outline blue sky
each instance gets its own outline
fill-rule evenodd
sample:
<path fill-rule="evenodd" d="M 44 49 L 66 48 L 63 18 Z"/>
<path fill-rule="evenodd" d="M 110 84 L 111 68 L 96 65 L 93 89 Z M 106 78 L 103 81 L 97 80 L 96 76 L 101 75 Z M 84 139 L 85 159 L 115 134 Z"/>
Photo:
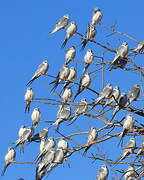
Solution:
<path fill-rule="evenodd" d="M 101 9 L 104 15 L 101 23 L 110 26 L 116 22 L 117 22 L 117 29 L 130 35 L 143 42 L 143 31 L 144 27 L 143 20 L 143 11 L 144 1 L 142 0 L 137 1 L 125 0 L 118 1 L 112 0 L 96 0 L 86 1 L 78 0 L 68 1 L 64 0 L 58 1 L 49 1 L 45 0 L 41 1 L 28 0 L 22 1 L 15 0 L 11 1 L 6 0 L 0 2 L 0 52 L 1 74 L 0 78 L 1 86 L 0 90 L 1 98 L 1 121 L 0 140 L 1 144 L 0 163 L 1 161 L 0 169 L 2 169 L 4 162 L 4 156 L 8 146 L 17 139 L 17 134 L 18 130 L 21 125 L 31 125 L 31 119 L 30 114 L 24 114 L 24 95 L 26 87 L 26 83 L 32 75 L 39 64 L 45 59 L 47 59 L 50 65 L 49 74 L 56 75 L 58 71 L 64 63 L 64 50 L 60 48 L 60 47 L 65 35 L 64 31 L 57 32 L 53 35 L 49 35 L 48 32 L 52 30 L 56 21 L 65 14 L 69 14 L 71 19 L 72 20 L 76 21 L 80 33 L 84 34 L 87 24 L 90 20 L 93 8 L 98 7 Z M 53 180 L 59 178 L 73 180 L 91 180 L 95 179 L 97 169 L 101 164 L 101 162 L 96 161 L 93 165 L 91 161 L 85 158 L 81 158 L 79 154 L 73 154 L 73 156 L 69 158 L 70 168 L 65 164 L 64 167 L 60 166 L 52 172 L 48 178 Z M 121 70 L 117 70 L 106 75 L 105 79 L 105 83 L 110 82 L 114 85 L 119 85 L 124 92 L 128 92 L 129 88 L 139 81 L 139 77 L 138 73 L 132 73 L 124 72 Z M 35 165 L 25 165 L 15 164 L 9 167 L 4 177 L 0 177 L 1 179 L 6 180 L 10 179 L 13 180 L 22 177 L 26 180 L 30 180 L 34 179 L 35 169 Z M 43 77 L 34 82 L 32 86 L 37 97 L 58 98 L 50 94 L 50 87 L 48 84 L 53 79 L 45 77 Z M 130 48 L 134 47 L 136 43 L 121 36 L 117 35 L 106 38 L 105 36 L 109 34 L 110 32 L 98 27 L 96 40 L 102 43 L 111 42 L 114 49 L 118 46 L 119 40 L 123 41 L 127 40 L 130 45 Z M 103 124 L 95 122 L 91 119 L 85 117 L 85 122 L 82 122 L 83 118 L 70 127 L 63 125 L 65 134 L 72 132 L 77 132 L 79 128 L 82 131 L 88 131 L 89 126 L 92 124 L 100 128 Z M 39 144 L 33 144 L 25 146 L 25 154 L 20 155 L 18 150 L 16 160 L 19 162 L 32 162 L 39 150 Z M 33 103 L 31 108 L 40 107 L 43 120 L 55 120 L 57 107 L 53 107 L 49 105 L 45 105 Z M 110 146 L 116 143 L 108 141 L 107 146 L 99 145 L 99 149 L 104 149 L 104 153 L 109 153 L 115 157 L 116 155 Z M 101 75 L 99 72 L 94 78 L 94 82 L 92 86 L 98 91 L 100 90 L 100 81 Z M 91 47 L 94 51 L 96 55 L 100 55 L 104 50 L 95 45 L 89 44 L 86 49 Z M 72 38 L 68 43 L 67 48 L 73 44 L 78 45 L 80 44 L 80 39 Z M 80 52 L 78 47 L 77 53 L 77 57 L 80 61 L 84 55 L 86 50 L 84 52 Z M 91 97 L 95 98 L 94 94 L 88 94 L 84 91 L 84 95 L 90 100 Z M 113 54 L 107 52 L 106 56 L 110 61 L 113 57 Z M 40 123 L 38 130 L 50 125 Z M 85 137 L 80 137 L 79 142 L 85 143 Z M 54 134 L 52 130 L 50 132 L 50 137 Z M 109 179 L 115 176 L 111 173 Z M 137 58 L 138 62 L 144 59 Z M 123 116 L 127 113 L 123 112 Z M 77 101 L 81 99 L 78 97 Z M 96 146 L 92 148 L 95 150 Z"/>

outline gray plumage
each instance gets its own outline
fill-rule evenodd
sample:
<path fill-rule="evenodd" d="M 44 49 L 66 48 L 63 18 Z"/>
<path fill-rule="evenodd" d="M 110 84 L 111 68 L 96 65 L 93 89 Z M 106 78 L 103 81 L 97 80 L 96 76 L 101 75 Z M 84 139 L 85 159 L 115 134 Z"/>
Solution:
<path fill-rule="evenodd" d="M 69 21 L 69 15 L 67 14 L 65 15 L 60 19 L 56 22 L 55 28 L 49 33 L 52 34 L 62 29 L 63 29 L 68 25 Z"/>
<path fill-rule="evenodd" d="M 48 128 L 42 128 L 44 129 L 34 135 L 31 139 L 31 141 L 34 141 L 43 139 L 47 138 L 48 134 Z"/>
<path fill-rule="evenodd" d="M 95 26 L 91 24 L 88 24 L 87 31 L 85 37 L 84 36 L 83 40 L 81 44 L 82 44 L 81 50 L 83 50 L 85 47 L 88 41 L 92 41 L 96 35 L 97 32 Z"/>
<path fill-rule="evenodd" d="M 108 69 L 110 71 L 115 70 L 113 69 L 118 69 L 119 68 L 124 69 L 128 61 L 127 57 L 118 57 L 118 59 L 111 65 L 110 66 Z"/>
<path fill-rule="evenodd" d="M 57 143 L 58 149 L 62 149 L 64 153 L 65 154 L 68 150 L 69 145 L 67 141 L 63 138 L 61 138 L 58 143 L 58 145 Z"/>
<path fill-rule="evenodd" d="M 83 70 L 84 74 L 88 68 L 90 64 L 93 60 L 94 58 L 94 54 L 92 50 L 90 49 L 88 49 L 84 57 L 85 66 Z"/>
<path fill-rule="evenodd" d="M 139 53 L 143 52 L 144 47 L 144 43 L 139 43 L 133 50 L 134 53 Z"/>
<path fill-rule="evenodd" d="M 131 165 L 129 165 L 127 170 L 126 171 L 124 176 L 125 180 L 137 180 L 135 179 L 140 180 L 140 179 L 135 178 L 137 173 L 135 171 L 134 167 Z"/>
<path fill-rule="evenodd" d="M 72 61 L 74 60 L 76 54 L 76 50 L 75 46 L 72 46 L 66 50 L 65 57 L 66 62 L 64 63 L 67 65 Z"/>
<path fill-rule="evenodd" d="M 92 16 L 91 23 L 93 25 L 100 24 L 101 18 L 102 20 L 103 15 L 100 9 L 98 8 L 94 8 Z"/>
<path fill-rule="evenodd" d="M 67 42 L 73 35 L 77 33 L 77 26 L 75 22 L 73 21 L 71 22 L 70 23 L 67 27 L 66 30 L 66 36 L 62 44 L 62 48 L 64 48 Z"/>
<path fill-rule="evenodd" d="M 27 85 L 29 85 L 36 79 L 43 75 L 45 75 L 48 70 L 49 66 L 48 61 L 43 61 L 38 67 L 35 73 L 32 78 L 28 81 Z"/>
<path fill-rule="evenodd" d="M 144 142 L 143 140 L 141 148 L 139 149 L 136 155 L 136 156 L 143 155 L 144 153 Z"/>
<path fill-rule="evenodd" d="M 107 180 L 109 173 L 109 171 L 106 165 L 102 165 L 98 171 L 96 178 L 96 180 Z"/>
<path fill-rule="evenodd" d="M 26 91 L 24 98 L 26 103 L 25 108 L 25 113 L 30 111 L 30 106 L 32 99 L 33 101 L 34 96 L 35 96 L 33 91 L 32 88 L 27 88 Z"/>
<path fill-rule="evenodd" d="M 47 169 L 43 168 L 40 172 L 37 168 L 36 171 L 36 178 L 35 176 L 36 180 L 40 180 L 46 175 L 47 171 Z"/>
<path fill-rule="evenodd" d="M 1 177 L 2 176 L 3 176 L 8 166 L 15 161 L 16 153 L 14 149 L 15 148 L 9 147 L 7 152 L 5 156 L 5 165 L 2 171 Z"/>
<path fill-rule="evenodd" d="M 128 101 L 127 105 L 128 105 L 132 102 L 134 101 L 139 97 L 140 93 L 140 85 L 134 85 L 129 91 L 128 97 Z"/>
<path fill-rule="evenodd" d="M 64 90 L 63 94 L 62 94 L 61 98 L 64 102 L 71 101 L 70 98 L 71 98 L 73 93 L 72 92 L 71 87 L 66 87 Z"/>
<path fill-rule="evenodd" d="M 87 71 L 82 77 L 80 80 L 79 87 L 77 92 L 75 96 L 74 97 L 74 101 L 76 97 L 86 88 L 88 88 L 91 83 L 91 79 L 89 74 Z"/>
<path fill-rule="evenodd" d="M 32 122 L 32 126 L 35 127 L 36 127 L 39 122 L 41 118 L 41 113 L 39 108 L 34 108 L 34 109 L 31 115 Z"/>
<path fill-rule="evenodd" d="M 124 93 L 122 93 L 118 99 L 116 106 L 112 114 L 112 119 L 111 119 L 112 121 L 118 111 L 122 108 L 126 106 L 128 99 L 126 94 Z"/>

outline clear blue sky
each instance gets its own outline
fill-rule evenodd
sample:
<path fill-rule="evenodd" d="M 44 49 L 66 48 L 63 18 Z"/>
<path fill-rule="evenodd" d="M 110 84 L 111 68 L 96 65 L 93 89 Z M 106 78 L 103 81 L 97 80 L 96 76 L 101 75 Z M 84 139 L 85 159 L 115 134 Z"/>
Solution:
<path fill-rule="evenodd" d="M 104 24 L 110 26 L 116 22 L 118 23 L 117 30 L 127 33 L 141 41 L 143 41 L 143 32 L 144 28 L 143 19 L 143 13 L 144 1 L 142 0 L 137 1 L 127 0 L 115 1 L 117 0 L 75 0 L 71 1 L 63 0 L 52 1 L 42 0 L 44 1 L 30 0 L 21 1 L 15 0 L 14 1 L 6 0 L 0 2 L 0 57 L 1 71 L 0 80 L 1 84 L 0 91 L 1 99 L 0 97 L 1 121 L 0 140 L 1 144 L 0 149 L 0 169 L 2 169 L 4 162 L 4 156 L 8 146 L 17 139 L 17 134 L 18 130 L 21 125 L 31 125 L 31 114 L 24 114 L 24 95 L 26 87 L 26 83 L 29 79 L 37 67 L 44 59 L 48 59 L 50 66 L 49 74 L 55 75 L 64 62 L 64 50 L 60 48 L 60 47 L 65 35 L 64 31 L 61 31 L 53 35 L 49 35 L 48 32 L 52 30 L 56 21 L 65 14 L 69 14 L 71 19 L 76 21 L 80 33 L 84 33 L 88 22 L 89 22 L 93 8 L 98 7 L 101 9 L 104 15 L 102 22 Z M 93 165 L 89 159 L 79 157 L 79 154 L 74 154 L 69 160 L 71 167 L 70 169 L 65 163 L 64 168 L 61 166 L 53 171 L 48 178 L 54 180 L 59 179 L 68 180 L 91 180 L 95 179 L 97 169 L 101 163 L 97 161 Z M 112 84 L 121 86 L 122 91 L 127 92 L 132 85 L 139 81 L 139 77 L 137 73 L 124 73 L 120 70 L 117 70 L 108 74 L 108 75 L 104 82 L 111 82 Z M 7 180 L 15 180 L 18 178 L 22 177 L 26 180 L 33 180 L 35 175 L 35 165 L 24 165 L 14 164 L 9 167 L 4 177 L 0 177 L 0 179 Z M 48 84 L 52 79 L 45 77 L 43 77 L 34 82 L 32 86 L 37 97 L 55 97 L 50 94 L 50 87 Z M 25 146 L 25 154 L 20 155 L 18 150 L 16 161 L 21 162 L 32 162 L 39 150 L 39 144 L 34 144 Z M 36 107 L 40 107 L 43 120 L 55 120 L 57 109 L 47 105 L 33 103 L 32 108 Z M 121 36 L 113 36 L 110 38 L 105 38 L 110 32 L 98 27 L 98 31 L 96 39 L 104 44 L 113 38 L 115 39 L 111 47 L 116 48 L 120 38 L 121 42 L 126 39 Z M 74 128 L 70 132 L 77 132 L 79 128 L 82 131 L 88 131 L 88 127 L 92 124 L 99 128 L 102 124 L 85 118 L 85 122 L 79 121 L 70 128 Z M 100 73 L 95 76 L 93 87 L 98 91 L 100 90 Z M 103 145 L 99 145 L 100 150 L 104 149 L 104 153 L 114 153 L 114 151 L 111 147 L 112 143 L 108 142 L 107 147 L 103 148 Z M 67 48 L 73 44 L 79 45 L 81 41 L 73 39 L 68 42 Z M 102 51 L 99 47 L 93 46 L 93 49 L 96 55 L 100 55 Z M 81 60 L 83 58 L 85 51 L 81 53 L 78 48 L 77 58 Z M 68 135 L 70 127 L 62 125 L 65 129 L 64 133 Z M 137 44 L 132 41 L 128 40 L 130 47 L 134 47 Z M 40 124 L 38 130 L 48 125 L 46 124 Z M 81 143 L 85 143 L 85 140 L 83 136 L 79 141 Z M 112 54 L 107 56 L 110 61 L 114 54 Z M 109 179 L 113 179 L 114 175 L 111 174 Z M 52 136 L 54 132 L 50 131 L 50 136 Z M 88 45 L 86 49 L 92 46 Z M 143 61 L 143 59 L 138 59 L 139 61 Z M 89 95 L 85 94 L 90 99 Z"/>

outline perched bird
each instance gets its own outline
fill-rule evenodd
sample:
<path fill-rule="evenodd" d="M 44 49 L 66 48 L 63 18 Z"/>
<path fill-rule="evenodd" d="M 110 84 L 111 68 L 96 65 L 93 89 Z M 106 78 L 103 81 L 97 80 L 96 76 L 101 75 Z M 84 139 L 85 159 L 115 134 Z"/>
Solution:
<path fill-rule="evenodd" d="M 56 22 L 55 28 L 49 33 L 52 34 L 62 29 L 63 29 L 68 25 L 69 21 L 69 15 L 67 14 L 65 15 L 60 19 Z"/>
<path fill-rule="evenodd" d="M 36 180 L 41 180 L 47 173 L 47 169 L 45 168 L 43 168 L 40 172 L 37 168 L 36 171 L 36 178 L 35 176 Z"/>
<path fill-rule="evenodd" d="M 88 49 L 84 57 L 85 66 L 83 70 L 84 74 L 85 73 L 90 64 L 93 60 L 94 58 L 94 54 L 92 50 L 90 49 Z"/>
<path fill-rule="evenodd" d="M 45 156 L 45 154 L 51 150 L 51 149 L 55 147 L 56 144 L 53 137 L 51 137 L 46 140 L 41 140 L 45 142 L 42 144 L 41 143 L 40 152 L 38 155 L 36 159 L 37 159 L 37 161 Z"/>
<path fill-rule="evenodd" d="M 119 68 L 124 69 L 128 61 L 127 57 L 120 57 L 111 65 L 110 66 L 108 69 L 110 71 L 115 70 L 113 69 L 118 69 Z"/>
<path fill-rule="evenodd" d="M 59 126 L 60 124 L 61 123 L 69 119 L 71 114 L 71 108 L 69 107 L 61 107 L 60 105 L 60 107 L 57 114 L 57 120 L 52 124 L 55 126 Z"/>
<path fill-rule="evenodd" d="M 31 138 L 31 141 L 34 141 L 43 139 L 47 138 L 48 134 L 48 128 L 43 128 L 43 130 L 42 130 L 36 134 Z"/>
<path fill-rule="evenodd" d="M 2 174 L 1 175 L 3 176 L 8 166 L 15 161 L 16 153 L 14 149 L 15 148 L 9 147 L 7 152 L 5 156 L 5 165 L 2 171 Z"/>
<path fill-rule="evenodd" d="M 30 141 L 32 135 L 34 130 L 32 127 L 25 127 L 22 133 L 21 132 L 21 137 L 20 135 L 18 140 L 16 140 L 15 145 L 16 143 L 16 147 L 20 145 L 20 148 L 21 152 L 24 152 L 24 143 Z"/>
<path fill-rule="evenodd" d="M 133 166 L 131 165 L 129 165 L 127 170 L 126 171 L 124 175 L 125 179 L 126 180 L 134 180 L 135 179 L 136 180 L 136 176 L 137 174 Z M 138 180 L 138 179 L 137 178 L 137 180 Z M 139 180 L 140 180 L 140 179 L 139 178 Z"/>
<path fill-rule="evenodd" d="M 32 126 L 35 127 L 36 127 L 39 122 L 41 118 L 41 113 L 39 108 L 34 108 L 34 109 L 31 115 L 32 122 Z"/>
<path fill-rule="evenodd" d="M 73 35 L 77 33 L 77 26 L 75 22 L 73 21 L 67 26 L 66 31 L 66 36 L 63 42 L 62 47 L 63 48 L 64 48 L 67 42 Z"/>
<path fill-rule="evenodd" d="M 95 127 L 91 127 L 90 131 L 89 131 L 87 140 L 87 144 L 88 148 L 87 146 L 84 152 L 85 154 L 88 150 L 92 145 L 91 143 L 93 143 L 96 139 L 98 135 L 97 131 Z"/>
<path fill-rule="evenodd" d="M 134 119 L 132 115 L 133 114 L 126 114 L 128 115 L 124 118 L 123 129 L 120 135 L 121 138 L 120 142 L 121 142 L 123 137 L 124 137 L 128 130 L 132 129 L 134 124 Z"/>
<path fill-rule="evenodd" d="M 119 160 L 116 160 L 116 162 L 124 160 L 129 154 L 133 154 L 134 153 L 134 149 L 136 146 L 136 139 L 134 138 L 130 138 L 130 139 L 123 151 L 122 155 L 117 159 Z"/>
<path fill-rule="evenodd" d="M 48 61 L 43 61 L 38 67 L 36 71 L 35 72 L 35 73 L 32 78 L 28 81 L 27 85 L 29 85 L 36 79 L 43 75 L 45 75 L 49 67 Z"/>
<path fill-rule="evenodd" d="M 137 85 L 137 84 L 133 86 L 129 91 L 128 100 L 127 105 L 128 105 L 133 101 L 134 101 L 139 97 L 140 93 L 140 85 Z"/>
<path fill-rule="evenodd" d="M 24 98 L 26 103 L 25 108 L 25 113 L 30 111 L 30 106 L 32 99 L 33 101 L 34 96 L 35 96 L 33 91 L 32 88 L 27 88 L 26 91 Z"/>
<path fill-rule="evenodd" d="M 83 50 L 85 47 L 88 41 L 92 41 L 96 35 L 97 32 L 95 26 L 91 24 L 88 24 L 88 25 L 85 37 L 84 36 L 83 40 L 81 44 L 82 44 L 81 50 Z"/>
<path fill-rule="evenodd" d="M 92 16 L 91 23 L 93 25 L 100 24 L 101 18 L 102 20 L 103 15 L 100 9 L 98 8 L 94 8 Z"/>
<path fill-rule="evenodd" d="M 65 155 L 66 151 L 67 152 L 69 145 L 67 141 L 63 138 L 61 138 L 58 143 L 58 145 L 57 143 L 58 149 L 62 149 Z"/>
<path fill-rule="evenodd" d="M 113 91 L 113 88 L 111 84 L 109 82 L 102 90 L 99 94 L 99 95 L 97 99 L 95 99 L 95 106 L 97 104 L 102 100 L 106 98 L 109 98 L 111 95 Z"/>
<path fill-rule="evenodd" d="M 142 143 L 141 149 L 139 149 L 136 155 L 136 156 L 143 155 L 144 153 L 144 140 Z"/>
<path fill-rule="evenodd" d="M 120 64 L 121 60 L 122 59 L 127 57 L 129 49 L 128 43 L 126 42 L 124 42 L 121 46 L 120 45 L 118 49 L 117 49 L 115 57 L 111 63 L 110 68 L 107 69 L 110 71 L 113 69 L 116 69 L 114 67 L 116 66 L 114 65 Z"/>
<path fill-rule="evenodd" d="M 120 95 L 120 90 L 118 86 L 115 86 L 113 89 L 112 94 L 111 92 L 110 96 L 107 100 L 104 106 L 103 105 L 103 109 L 108 105 L 112 103 L 113 102 L 118 101 L 118 99 Z"/>
<path fill-rule="evenodd" d="M 75 68 L 74 67 L 70 67 L 69 72 L 69 74 L 65 82 L 61 92 L 71 83 L 76 79 L 76 77 L 77 73 Z"/>
<path fill-rule="evenodd" d="M 75 46 L 72 46 L 66 50 L 65 57 L 66 62 L 64 63 L 67 65 L 72 61 L 74 60 L 76 54 L 76 50 Z"/>
<path fill-rule="evenodd" d="M 70 101 L 70 99 L 72 96 L 72 92 L 71 87 L 67 87 L 64 89 L 63 96 L 62 94 L 61 99 L 65 102 Z"/>
<path fill-rule="evenodd" d="M 111 121 L 112 121 L 118 111 L 122 108 L 126 106 L 128 99 L 126 94 L 124 93 L 122 93 L 118 99 L 116 106 L 112 114 L 112 117 Z"/>
<path fill-rule="evenodd" d="M 139 53 L 143 52 L 144 46 L 144 42 L 143 44 L 142 42 L 138 44 L 133 50 L 134 53 Z"/>
<path fill-rule="evenodd" d="M 97 174 L 96 179 L 97 180 L 107 180 L 108 174 L 109 176 L 109 171 L 106 165 L 105 164 L 101 166 Z"/>
<path fill-rule="evenodd" d="M 55 91 L 55 90 L 59 84 L 63 81 L 67 80 L 67 78 L 69 75 L 70 71 L 67 65 L 64 65 L 60 70 L 56 78 L 57 79 L 53 81 L 49 84 L 53 84 L 54 82 L 54 86 L 51 91 L 51 92 L 54 91 Z"/>
<path fill-rule="evenodd" d="M 87 111 L 88 107 L 87 102 L 85 98 L 82 98 L 80 103 L 78 103 L 78 106 L 75 110 L 74 115 L 71 120 L 72 122 L 73 123 L 80 115 L 85 113 Z"/>
<path fill-rule="evenodd" d="M 88 88 L 91 82 L 91 80 L 90 76 L 88 72 L 87 72 L 81 77 L 78 90 L 75 96 L 74 97 L 74 101 L 76 97 L 86 88 Z"/>

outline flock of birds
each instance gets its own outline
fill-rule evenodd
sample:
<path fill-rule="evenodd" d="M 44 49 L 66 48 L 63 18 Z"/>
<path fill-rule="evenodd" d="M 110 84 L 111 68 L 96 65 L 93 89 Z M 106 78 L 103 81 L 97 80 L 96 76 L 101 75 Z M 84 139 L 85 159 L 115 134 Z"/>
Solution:
<path fill-rule="evenodd" d="M 51 124 L 59 128 L 61 123 L 68 120 L 72 123 L 81 115 L 93 109 L 97 105 L 102 102 L 104 103 L 101 112 L 102 113 L 107 106 L 115 102 L 115 107 L 110 121 L 112 121 L 119 110 L 130 105 L 134 101 L 139 97 L 140 93 L 140 85 L 134 85 L 129 91 L 128 95 L 125 93 L 121 93 L 119 86 L 114 87 L 109 83 L 104 87 L 92 104 L 92 108 L 89 108 L 86 98 L 82 98 L 80 102 L 74 113 L 72 117 L 71 106 L 66 106 L 68 102 L 73 102 L 80 93 L 86 89 L 88 89 L 91 83 L 90 73 L 87 72 L 88 68 L 93 60 L 95 56 L 92 50 L 90 49 L 87 50 L 84 58 L 85 65 L 83 70 L 83 74 L 78 84 L 78 89 L 74 97 L 72 90 L 72 86 L 70 86 L 76 79 L 77 73 L 75 67 L 68 67 L 69 63 L 75 60 L 76 52 L 75 46 L 71 46 L 70 48 L 66 50 L 65 57 L 66 60 L 65 63 L 58 73 L 54 81 L 49 84 L 54 84 L 51 92 L 55 92 L 58 85 L 63 83 L 62 89 L 60 93 L 60 97 L 63 101 L 58 110 L 57 115 L 57 120 Z M 66 161 L 69 154 L 69 145 L 64 136 L 56 143 L 55 139 L 51 137 L 48 138 L 48 133 L 49 129 L 45 128 L 41 131 L 35 134 L 35 130 L 38 124 L 41 119 L 41 112 L 39 108 L 35 108 L 31 115 L 32 122 L 32 126 L 28 127 L 24 126 L 21 126 L 18 133 L 19 138 L 14 143 L 16 147 L 10 147 L 7 152 L 5 156 L 5 165 L 2 174 L 3 176 L 8 166 L 15 161 L 16 155 L 15 148 L 20 147 L 20 151 L 24 153 L 24 144 L 27 142 L 37 141 L 40 142 L 40 151 L 35 160 L 36 164 L 37 163 L 35 180 L 41 180 L 44 176 L 49 174 L 56 167 Z M 80 35 L 77 31 L 77 24 L 73 21 L 69 23 L 69 15 L 64 15 L 56 24 L 54 29 L 49 33 L 52 34 L 62 29 L 66 29 L 66 35 L 62 45 L 63 48 L 69 39 L 74 35 Z M 100 23 L 103 16 L 102 12 L 99 8 L 95 8 L 93 11 L 91 22 L 92 23 L 88 24 L 86 35 L 82 39 L 82 49 L 84 49 L 88 41 L 92 41 L 96 35 L 96 25 Z M 129 49 L 128 45 L 125 41 L 116 51 L 115 57 L 112 61 L 110 67 L 107 69 L 110 71 L 117 68 L 124 68 L 127 62 L 128 55 Z M 46 75 L 49 68 L 49 64 L 47 60 L 45 60 L 39 66 L 32 77 L 26 85 L 29 86 L 37 79 L 42 75 Z M 134 147 L 136 147 L 136 142 L 135 138 L 131 138 L 128 143 L 124 149 L 122 154 L 116 162 L 121 161 L 134 152 Z M 124 137 L 128 130 L 132 129 L 134 124 L 134 119 L 131 113 L 124 118 L 123 129 L 120 135 L 121 139 Z M 88 134 L 86 146 L 84 153 L 86 153 L 98 136 L 98 133 L 95 127 L 91 127 Z M 25 94 L 25 112 L 30 112 L 30 105 L 34 98 L 35 94 L 32 88 L 28 87 Z M 99 170 L 96 177 L 97 180 L 106 180 L 108 176 L 109 171 L 106 165 L 102 165 Z M 125 179 L 130 180 L 131 175 L 133 175 L 135 171 L 133 166 L 129 166 L 125 174 Z M 133 52 L 138 53 L 142 51 L 144 47 L 144 45 L 140 43 L 137 47 L 133 49 Z M 143 149 L 141 149 L 137 152 L 137 156 L 143 153 Z M 73 101 L 71 98 L 73 95 Z M 23 180 L 21 177 L 19 180 Z M 144 146 L 144 142 L 142 146 Z"/>

